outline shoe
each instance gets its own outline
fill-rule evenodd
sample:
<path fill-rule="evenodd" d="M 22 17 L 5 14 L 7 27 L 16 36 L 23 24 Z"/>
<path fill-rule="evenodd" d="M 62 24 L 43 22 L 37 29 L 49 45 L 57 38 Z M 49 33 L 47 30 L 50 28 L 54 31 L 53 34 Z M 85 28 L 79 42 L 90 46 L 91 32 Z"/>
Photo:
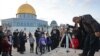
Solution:
<path fill-rule="evenodd" d="M 36 54 L 38 54 L 37 51 Z"/>
<path fill-rule="evenodd" d="M 68 50 L 65 52 L 69 53 L 71 51 Z"/>
<path fill-rule="evenodd" d="M 20 54 L 24 54 L 24 52 L 20 52 Z"/>
<path fill-rule="evenodd" d="M 30 52 L 31 54 L 31 51 Z"/>
<path fill-rule="evenodd" d="M 77 55 L 80 56 L 88 56 L 86 55 L 85 55 L 81 53 L 82 54 Z"/>
<path fill-rule="evenodd" d="M 12 56 L 14 55 L 10 55 L 8 56 Z"/>

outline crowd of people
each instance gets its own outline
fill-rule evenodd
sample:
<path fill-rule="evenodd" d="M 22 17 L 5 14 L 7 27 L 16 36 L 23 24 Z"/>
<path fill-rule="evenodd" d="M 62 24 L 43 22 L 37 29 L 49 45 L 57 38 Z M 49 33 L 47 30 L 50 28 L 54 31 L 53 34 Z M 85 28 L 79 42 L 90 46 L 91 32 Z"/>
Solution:
<path fill-rule="evenodd" d="M 49 53 L 51 49 L 52 50 L 56 48 L 57 48 L 57 47 L 59 43 L 59 36 L 60 38 L 59 33 L 60 35 L 59 30 L 55 29 L 54 28 L 51 32 L 51 37 L 49 33 L 50 32 L 44 32 L 43 30 L 41 31 L 39 27 L 35 32 L 34 34 L 36 39 L 36 54 L 38 54 L 38 49 L 39 47 L 40 51 L 41 54 L 45 53 L 45 50 L 46 48 Z"/>
<path fill-rule="evenodd" d="M 0 50 L 0 54 L 2 54 L 2 56 L 12 56 L 12 48 L 13 46 L 15 50 L 17 47 L 17 52 L 21 53 L 22 55 L 25 51 L 25 43 L 27 42 L 27 38 L 26 33 L 25 33 L 22 31 L 18 32 L 18 30 L 14 31 L 13 33 L 9 30 L 8 29 L 5 33 L 4 31 L 3 33 L 2 26 L 0 26 L 0 40 L 1 40 L 0 44 L 1 42 L 0 47 L 1 47 Z"/>
<path fill-rule="evenodd" d="M 24 53 L 26 50 L 25 44 L 27 41 L 28 40 L 29 40 L 30 46 L 30 53 L 34 53 L 35 50 L 36 54 L 41 53 L 39 54 L 44 54 L 46 52 L 51 52 L 49 51 L 53 50 L 58 47 L 62 47 L 65 48 L 65 47 L 78 49 L 82 49 L 83 51 L 83 53 L 78 55 L 81 56 L 94 56 L 95 52 L 99 50 L 100 48 L 100 24 L 90 15 L 82 15 L 84 16 L 74 17 L 73 20 L 74 24 L 75 22 L 75 26 L 66 25 L 68 26 L 66 27 L 57 28 L 59 27 L 53 27 L 52 31 L 51 32 L 51 33 L 40 28 L 37 28 L 37 29 L 34 33 L 33 35 L 30 31 L 27 37 L 27 35 L 24 31 L 20 31 L 19 33 L 18 29 L 13 32 L 13 33 L 9 30 L 8 30 L 5 32 L 3 32 L 3 29 L 1 25 L 0 28 L 0 54 L 2 54 L 2 56 L 12 56 L 12 46 L 15 49 L 17 49 L 17 53 L 18 52 L 22 54 L 24 54 Z M 34 50 L 34 44 L 36 41 L 36 47 Z M 70 38 L 68 38 L 68 33 L 70 36 Z M 68 43 L 66 42 L 67 40 L 68 42 Z"/>

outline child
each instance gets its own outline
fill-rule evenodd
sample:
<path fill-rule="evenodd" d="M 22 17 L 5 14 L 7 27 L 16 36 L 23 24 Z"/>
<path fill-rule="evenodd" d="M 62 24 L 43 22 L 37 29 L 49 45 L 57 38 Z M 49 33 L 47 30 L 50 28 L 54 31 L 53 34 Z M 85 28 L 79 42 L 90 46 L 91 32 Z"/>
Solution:
<path fill-rule="evenodd" d="M 75 48 L 76 50 L 79 46 L 79 41 L 76 36 L 75 38 L 75 35 L 72 35 L 71 43 L 70 44 L 70 48 Z"/>
<path fill-rule="evenodd" d="M 47 39 L 46 39 L 48 52 L 50 52 L 50 50 L 52 43 L 51 36 L 50 38 L 48 31 L 46 34 Z"/>
<path fill-rule="evenodd" d="M 41 54 L 44 54 L 45 50 L 46 43 L 45 34 L 43 32 L 42 35 L 40 39 L 39 40 L 39 45 Z"/>
<path fill-rule="evenodd" d="M 29 33 L 29 37 L 30 47 L 30 53 L 33 53 L 34 51 L 34 41 L 35 41 L 31 33 Z"/>
<path fill-rule="evenodd" d="M 10 44 L 9 45 L 7 36 L 4 36 L 4 37 L 2 41 L 2 56 L 9 56 Z"/>

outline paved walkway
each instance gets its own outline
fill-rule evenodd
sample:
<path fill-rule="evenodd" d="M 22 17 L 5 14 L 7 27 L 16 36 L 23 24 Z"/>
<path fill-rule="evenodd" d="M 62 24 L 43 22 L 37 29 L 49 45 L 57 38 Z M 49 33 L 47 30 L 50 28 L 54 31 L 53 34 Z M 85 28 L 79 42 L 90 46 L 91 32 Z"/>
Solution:
<path fill-rule="evenodd" d="M 83 51 L 80 50 L 70 49 L 70 52 L 67 53 L 65 48 L 56 48 L 56 49 L 48 53 L 43 54 L 42 56 L 79 56 L 77 55 Z M 34 53 L 30 53 L 29 44 L 30 43 L 26 43 L 26 50 L 25 54 L 21 54 L 17 52 L 16 53 L 16 49 L 13 49 L 13 56 L 39 56 L 41 55 L 37 55 Z M 98 52 L 96 52 L 95 56 L 100 56 L 100 51 Z"/>
<path fill-rule="evenodd" d="M 42 55 L 43 56 L 78 56 L 79 53 L 82 53 L 82 51 L 77 49 L 78 50 L 73 49 L 69 49 L 69 52 L 67 53 L 65 48 L 58 48 L 46 54 Z M 100 56 L 100 51 L 98 52 L 96 52 L 95 56 Z"/>

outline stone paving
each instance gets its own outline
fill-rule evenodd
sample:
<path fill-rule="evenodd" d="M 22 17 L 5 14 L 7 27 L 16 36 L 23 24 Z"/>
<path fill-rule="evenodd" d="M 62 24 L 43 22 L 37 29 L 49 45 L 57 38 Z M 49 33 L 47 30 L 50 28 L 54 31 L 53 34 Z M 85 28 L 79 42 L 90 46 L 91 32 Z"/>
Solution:
<path fill-rule="evenodd" d="M 69 52 L 67 53 L 65 48 L 56 48 L 56 49 L 51 51 L 51 52 L 46 53 L 40 56 L 78 56 L 78 54 L 82 52 L 81 50 L 69 49 Z M 30 53 L 29 44 L 30 43 L 26 43 L 26 52 L 23 54 L 21 54 L 17 52 L 16 53 L 16 49 L 13 49 L 13 56 L 39 56 L 41 55 L 37 55 L 34 53 Z M 98 52 L 96 52 L 95 56 L 100 56 L 100 51 Z"/>
<path fill-rule="evenodd" d="M 58 48 L 46 54 L 42 55 L 43 56 L 78 56 L 78 54 L 82 53 L 82 50 L 77 50 L 79 49 L 75 50 L 77 49 L 69 49 L 69 53 L 68 51 L 67 53 L 65 48 Z M 96 52 L 95 56 L 100 56 L 100 51 L 98 52 Z"/>

